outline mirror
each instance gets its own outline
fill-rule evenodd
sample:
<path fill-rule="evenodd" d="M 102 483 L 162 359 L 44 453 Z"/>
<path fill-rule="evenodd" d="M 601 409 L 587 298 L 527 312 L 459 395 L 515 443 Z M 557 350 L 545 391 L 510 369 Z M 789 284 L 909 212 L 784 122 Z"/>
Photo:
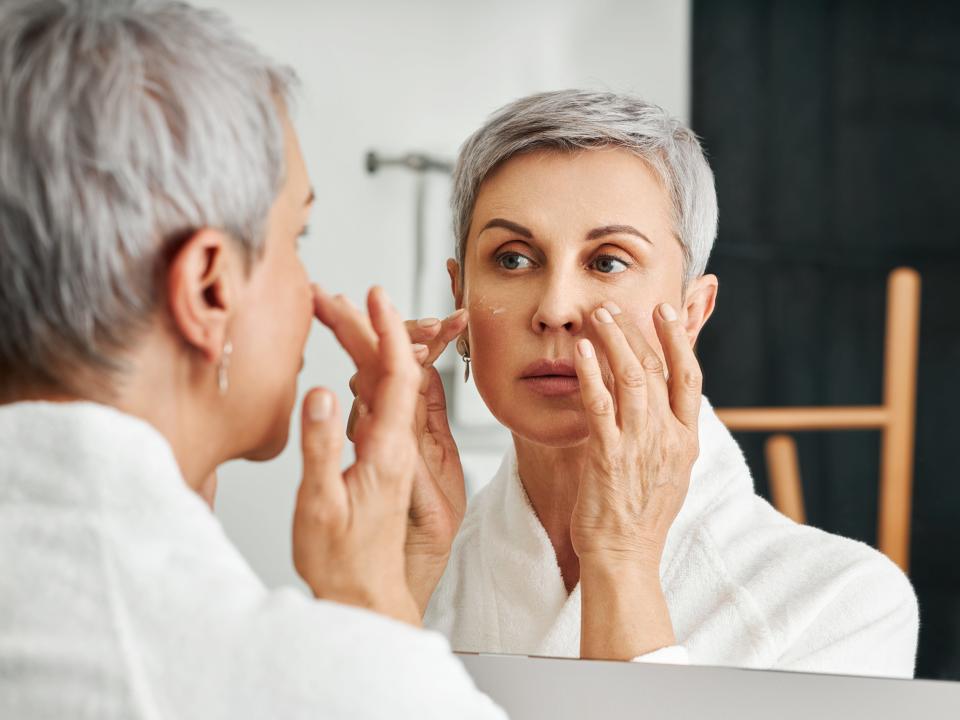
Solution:
<path fill-rule="evenodd" d="M 660 573 L 675 640 L 698 663 L 898 675 L 914 631 L 909 592 L 894 566 L 905 570 L 916 593 L 921 621 L 915 673 L 922 678 L 960 679 L 960 579 L 950 549 L 960 546 L 960 491 L 951 470 L 957 384 L 953 378 L 960 321 L 948 309 L 960 256 L 954 233 L 953 170 L 958 158 L 955 73 L 960 23 L 948 5 L 875 7 L 846 2 L 806 7 L 733 6 L 698 0 L 587 3 L 413 3 L 307 4 L 286 0 L 269 3 L 216 1 L 261 48 L 293 66 L 303 81 L 295 116 L 318 199 L 303 257 L 317 283 L 357 299 L 369 284 L 382 283 L 408 316 L 445 315 L 455 309 L 445 262 L 455 254 L 449 204 L 451 166 L 463 141 L 498 107 L 534 92 L 580 87 L 634 94 L 665 109 L 700 136 L 716 179 L 721 223 L 707 270 L 720 280 L 715 313 L 708 297 L 685 307 L 711 407 L 701 412 L 700 454 L 689 496 L 666 542 Z M 582 598 L 569 566 L 570 539 L 549 535 L 550 494 L 544 480 L 534 492 L 502 456 L 511 454 L 518 426 L 496 402 L 496 362 L 517 345 L 493 342 L 495 324 L 530 300 L 490 289 L 486 343 L 472 349 L 472 379 L 463 383 L 463 365 L 451 346 L 439 362 L 469 495 L 475 496 L 495 477 L 514 495 L 510 511 L 474 528 L 505 563 L 519 554 L 542 560 L 491 581 L 484 566 L 462 565 L 461 592 L 493 595 L 473 609 L 498 606 L 497 617 L 460 622 L 474 629 L 453 640 L 454 649 L 569 656 L 579 650 Z M 217 511 L 229 535 L 268 585 L 296 582 L 289 551 L 289 520 L 299 469 L 295 438 L 271 467 L 232 463 L 222 472 Z M 628 176 L 656 183 L 635 157 L 579 166 L 548 157 L 533 167 L 503 166 L 501 198 L 489 205 L 485 222 L 521 191 L 557 183 L 557 194 L 586 177 Z M 334 386 L 348 408 L 350 363 L 328 336 L 316 331 L 310 340 L 301 387 Z M 821 639 L 839 634 L 861 649 L 877 643 L 855 666 L 835 664 Z M 459 610 L 454 600 L 435 599 L 427 622 L 453 634 Z M 798 531 L 751 496 L 755 493 L 823 532 Z M 556 196 L 546 217 L 563 229 L 573 207 Z M 546 309 L 540 294 L 538 322 L 564 324 L 562 301 Z M 814 408 L 805 414 L 737 414 L 736 408 Z M 515 232 L 500 226 L 498 246 L 522 256 Z M 875 614 L 851 623 L 845 614 L 862 602 Z M 644 241 L 619 235 L 607 256 Z M 561 255 L 530 242 L 527 247 L 556 263 Z M 638 228 L 656 247 L 664 228 Z M 640 223 L 660 213 L 666 205 L 637 210 Z M 605 578 L 647 586 L 627 571 Z M 895 287 L 889 273 L 898 267 L 912 268 Z M 519 464 L 547 457 L 528 448 Z M 643 299 L 648 315 L 660 298 Z"/>

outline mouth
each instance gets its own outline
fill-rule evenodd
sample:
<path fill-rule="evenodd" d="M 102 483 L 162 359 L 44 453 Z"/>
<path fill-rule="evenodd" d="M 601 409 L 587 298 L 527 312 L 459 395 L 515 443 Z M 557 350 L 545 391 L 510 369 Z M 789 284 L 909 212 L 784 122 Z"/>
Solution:
<path fill-rule="evenodd" d="M 524 385 L 540 395 L 549 396 L 562 396 L 579 392 L 579 382 L 572 361 L 560 359 L 556 360 L 541 359 L 527 366 L 520 375 L 520 380 Z"/>

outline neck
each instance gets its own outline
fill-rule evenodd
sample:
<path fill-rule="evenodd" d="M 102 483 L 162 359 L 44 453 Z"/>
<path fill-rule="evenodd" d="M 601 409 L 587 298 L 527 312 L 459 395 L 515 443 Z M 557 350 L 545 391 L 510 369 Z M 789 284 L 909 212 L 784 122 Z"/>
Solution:
<path fill-rule="evenodd" d="M 580 572 L 579 560 L 573 548 L 570 533 L 572 515 L 577 499 L 584 455 L 584 444 L 560 448 L 546 446 L 529 441 L 514 435 L 519 477 L 533 508 L 553 547 L 568 592 L 572 591 L 579 580 Z"/>
<path fill-rule="evenodd" d="M 104 383 L 101 378 L 81 378 L 71 386 L 102 389 L 86 394 L 72 393 L 35 387 L 5 394 L 0 402 L 36 401 L 57 402 L 94 402 L 111 407 L 147 422 L 165 438 L 171 447 L 185 482 L 211 504 L 215 480 L 212 476 L 218 465 L 231 457 L 224 444 L 210 429 L 221 426 L 212 410 L 211 393 L 200 388 L 188 361 L 171 360 L 169 352 L 164 353 L 163 342 L 146 339 L 143 351 L 130 360 L 131 370 L 124 373 L 120 379 Z"/>

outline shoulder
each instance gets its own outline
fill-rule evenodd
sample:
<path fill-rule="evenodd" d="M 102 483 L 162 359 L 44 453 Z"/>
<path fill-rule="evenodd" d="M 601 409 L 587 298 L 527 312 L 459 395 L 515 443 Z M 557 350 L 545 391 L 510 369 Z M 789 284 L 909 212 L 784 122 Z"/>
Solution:
<path fill-rule="evenodd" d="M 862 542 L 796 523 L 779 513 L 767 502 L 753 493 L 735 493 L 721 500 L 712 510 L 701 518 L 698 534 L 703 542 L 712 546 L 727 572 L 740 583 L 763 587 L 768 579 L 783 589 L 804 590 L 807 596 L 818 591 L 830 593 L 868 579 L 885 585 L 895 596 L 904 600 L 914 599 L 912 587 L 900 569 L 883 554 Z"/>
<path fill-rule="evenodd" d="M 773 666 L 816 671 L 868 673 L 905 676 L 912 675 L 919 621 L 916 595 L 906 575 L 882 553 L 861 542 L 796 523 L 783 516 L 757 495 L 735 494 L 723 500 L 700 524 L 695 533 L 707 558 L 752 615 L 770 641 Z M 886 656 L 878 666 L 875 655 Z"/>

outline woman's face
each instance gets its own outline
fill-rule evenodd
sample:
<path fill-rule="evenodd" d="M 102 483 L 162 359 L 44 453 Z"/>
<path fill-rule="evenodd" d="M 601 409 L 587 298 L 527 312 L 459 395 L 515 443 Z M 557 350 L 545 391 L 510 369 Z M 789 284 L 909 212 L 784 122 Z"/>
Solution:
<path fill-rule="evenodd" d="M 263 257 L 254 261 L 249 277 L 240 286 L 236 313 L 228 333 L 234 347 L 229 367 L 230 422 L 238 425 L 234 429 L 244 457 L 251 459 L 267 459 L 279 453 L 286 445 L 291 415 L 297 392 L 297 377 L 303 365 L 303 352 L 313 316 L 312 292 L 307 272 L 298 254 L 299 239 L 304 232 L 313 198 L 308 177 L 296 134 L 290 123 L 285 120 L 285 181 L 270 211 Z"/>
<path fill-rule="evenodd" d="M 683 253 L 671 220 L 669 196 L 645 161 L 623 149 L 596 149 L 571 153 L 543 150 L 513 157 L 483 181 L 476 201 L 466 247 L 464 282 L 460 288 L 455 265 L 450 269 L 459 303 L 468 308 L 471 367 L 479 391 L 494 415 L 517 435 L 548 446 L 571 446 L 586 438 L 587 430 L 573 365 L 575 340 L 592 335 L 590 315 L 601 303 L 613 301 L 637 324 L 649 343 L 662 354 L 650 315 L 659 303 L 668 302 L 678 309 L 693 341 L 712 307 L 713 294 L 703 318 L 692 317 L 682 301 Z"/>

